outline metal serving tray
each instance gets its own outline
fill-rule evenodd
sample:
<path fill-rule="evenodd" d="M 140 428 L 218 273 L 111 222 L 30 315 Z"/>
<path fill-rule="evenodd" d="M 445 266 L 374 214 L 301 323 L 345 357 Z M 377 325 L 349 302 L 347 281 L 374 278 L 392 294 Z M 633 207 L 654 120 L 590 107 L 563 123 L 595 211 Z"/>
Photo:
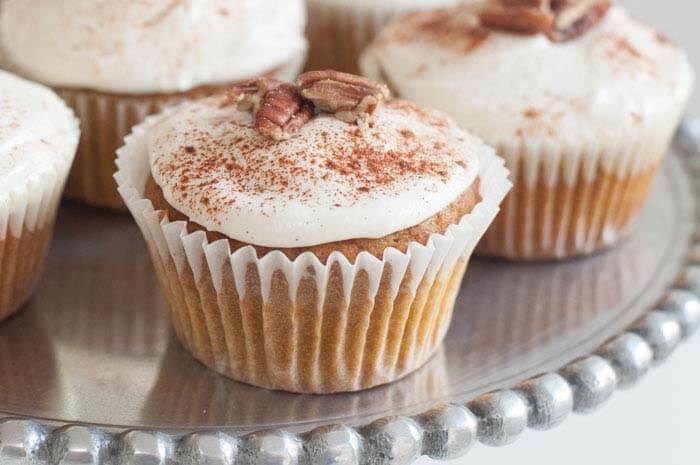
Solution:
<path fill-rule="evenodd" d="M 66 203 L 61 211 L 46 274 L 29 307 L 0 327 L 0 464 L 198 464 L 332 464 L 405 465 L 424 454 L 439 459 L 458 457 L 476 442 L 501 446 L 514 440 L 525 428 L 547 429 L 561 422 L 570 412 L 588 412 L 609 398 L 615 389 L 631 386 L 695 329 L 700 319 L 700 255 L 697 202 L 700 191 L 700 158 L 693 132 L 698 123 L 686 125 L 662 171 L 637 232 L 618 247 L 590 258 L 561 263 L 518 264 L 474 259 L 458 299 L 453 324 L 442 349 L 427 366 L 402 381 L 365 392 L 326 396 L 298 395 L 268 391 L 228 380 L 201 366 L 182 349 L 169 329 L 165 307 L 140 234 L 130 217 Z"/>

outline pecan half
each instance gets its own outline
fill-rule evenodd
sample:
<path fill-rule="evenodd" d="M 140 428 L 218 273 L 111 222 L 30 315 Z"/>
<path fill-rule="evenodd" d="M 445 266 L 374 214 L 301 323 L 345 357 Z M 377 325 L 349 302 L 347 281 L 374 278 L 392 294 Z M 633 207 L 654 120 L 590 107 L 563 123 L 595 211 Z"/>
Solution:
<path fill-rule="evenodd" d="M 297 88 L 293 85 L 269 78 L 259 78 L 254 80 L 243 82 L 234 86 L 229 93 L 231 99 L 241 111 L 251 111 L 254 116 L 256 129 L 263 135 L 274 140 L 284 140 L 289 138 L 297 132 L 307 122 L 314 116 L 313 106 L 299 95 Z"/>
<path fill-rule="evenodd" d="M 596 25 L 605 15 L 610 7 L 610 0 L 490 0 L 480 13 L 479 18 L 482 25 L 494 29 L 499 29 L 515 33 L 530 35 L 544 33 L 554 42 L 562 42 L 577 38 Z"/>
<path fill-rule="evenodd" d="M 609 0 L 553 0 L 552 5 L 555 17 L 553 26 L 547 35 L 553 42 L 562 42 L 571 40 L 579 37 L 599 23 L 609 10 L 611 3 Z"/>
<path fill-rule="evenodd" d="M 271 90 L 281 85 L 281 81 L 274 79 L 264 77 L 242 82 L 234 85 L 230 90 L 228 95 L 231 101 L 225 103 L 235 103 L 240 111 L 250 111 L 257 113 L 263 97 Z"/>
<path fill-rule="evenodd" d="M 255 128 L 263 135 L 274 140 L 286 140 L 299 131 L 302 126 L 314 116 L 314 109 L 312 104 L 301 97 L 296 87 L 290 84 L 281 84 L 268 91 L 263 97 L 255 117 Z"/>
<path fill-rule="evenodd" d="M 501 0 L 489 2 L 480 13 L 479 18 L 482 25 L 489 28 L 498 29 L 520 34 L 532 35 L 549 31 L 553 24 L 554 16 L 549 6 L 549 0 Z"/>
<path fill-rule="evenodd" d="M 500 4 L 507 7 L 524 7 L 545 8 L 548 6 L 549 0 L 500 0 Z"/>
<path fill-rule="evenodd" d="M 365 119 L 374 113 L 379 104 L 388 98 L 390 94 L 388 88 L 384 85 L 363 77 L 329 70 L 324 71 L 315 71 L 304 73 L 298 78 L 297 82 L 301 95 L 312 102 L 319 110 L 333 114 L 339 119 L 352 124 Z"/>

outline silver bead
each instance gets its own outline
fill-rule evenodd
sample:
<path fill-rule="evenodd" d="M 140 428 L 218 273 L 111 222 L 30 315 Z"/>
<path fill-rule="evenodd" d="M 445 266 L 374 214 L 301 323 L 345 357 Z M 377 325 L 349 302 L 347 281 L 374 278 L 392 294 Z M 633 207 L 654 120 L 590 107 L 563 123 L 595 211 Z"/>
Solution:
<path fill-rule="evenodd" d="M 47 462 L 47 449 L 46 445 L 47 437 L 47 433 L 44 428 L 32 421 L 26 420 L 10 420 L 0 423 L 0 464 L 5 465 L 24 465 Z"/>
<path fill-rule="evenodd" d="M 574 398 L 574 411 L 580 413 L 590 412 L 608 400 L 617 387 L 617 376 L 611 364 L 601 357 L 593 355 L 573 362 L 562 369 L 560 373 L 567 381 L 572 389 Z"/>
<path fill-rule="evenodd" d="M 124 434 L 119 438 L 118 445 L 118 452 L 116 455 L 115 465 L 170 465 L 173 449 L 172 439 L 164 434 L 160 433 L 140 431 L 131 431 Z"/>
<path fill-rule="evenodd" d="M 422 431 L 418 424 L 412 419 L 403 417 L 392 417 L 379 420 L 362 429 L 361 433 L 364 439 L 363 464 L 368 465 L 409 465 L 420 457 L 422 449 Z"/>
<path fill-rule="evenodd" d="M 107 455 L 109 444 L 109 439 L 105 433 L 91 428 L 80 426 L 70 426 L 53 431 L 49 442 L 50 448 L 51 463 L 58 465 L 95 465 L 104 463 Z"/>
<path fill-rule="evenodd" d="M 335 425 L 326 427 L 319 428 L 308 433 L 304 445 L 305 455 L 310 465 L 359 465 L 360 461 L 361 447 L 361 439 L 358 433 L 354 429 L 341 425 Z"/>
<path fill-rule="evenodd" d="M 626 333 L 617 337 L 598 350 L 598 354 L 607 359 L 611 364 L 616 373 L 618 382 L 618 388 L 625 389 L 631 387 L 647 374 L 652 365 L 653 359 L 653 352 L 650 346 L 643 338 L 636 334 L 632 333 Z"/>
<path fill-rule="evenodd" d="M 682 289 L 689 291 L 696 296 L 700 296 L 700 266 L 690 265 L 681 276 L 678 282 L 678 286 Z"/>
<path fill-rule="evenodd" d="M 528 426 L 533 429 L 540 430 L 550 429 L 562 423 L 573 410 L 573 392 L 568 382 L 558 374 L 546 374 L 527 381 L 518 386 L 517 390 L 521 392 L 527 400 L 529 407 Z"/>
<path fill-rule="evenodd" d="M 477 440 L 478 430 L 478 421 L 475 415 L 465 407 L 457 405 L 445 404 L 423 414 L 416 419 L 423 429 L 423 454 L 435 459 L 443 460 L 454 459 L 466 454 Z"/>
<path fill-rule="evenodd" d="M 273 430 L 254 433 L 247 436 L 242 441 L 238 456 L 237 463 L 244 465 L 298 465 L 302 449 L 300 439 L 292 434 L 282 430 Z"/>
<path fill-rule="evenodd" d="M 528 412 L 529 408 L 524 397 L 520 394 L 510 390 L 504 390 L 485 395 L 469 403 L 468 407 L 478 417 L 478 439 L 483 443 L 490 446 L 502 446 L 514 442 L 523 432 L 526 428 L 528 423 Z"/>
<path fill-rule="evenodd" d="M 178 463 L 189 465 L 233 465 L 238 447 L 236 439 L 224 433 L 195 433 L 182 438 L 176 453 Z"/>
<path fill-rule="evenodd" d="M 681 341 L 682 331 L 681 327 L 677 320 L 668 314 L 657 311 L 652 311 L 640 319 L 634 326 L 633 331 L 643 337 L 653 350 L 654 358 L 655 362 L 660 362 L 666 359 L 675 349 Z"/>
<path fill-rule="evenodd" d="M 694 333 L 700 325 L 700 302 L 699 295 L 686 290 L 673 289 L 661 304 L 660 309 L 677 320 L 681 327 L 683 337 L 688 337 Z"/>

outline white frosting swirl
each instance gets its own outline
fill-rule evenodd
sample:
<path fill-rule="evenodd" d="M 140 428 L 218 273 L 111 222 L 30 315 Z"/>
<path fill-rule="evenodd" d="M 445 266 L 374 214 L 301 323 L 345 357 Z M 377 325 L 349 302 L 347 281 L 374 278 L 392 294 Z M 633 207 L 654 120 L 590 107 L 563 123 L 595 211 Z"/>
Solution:
<path fill-rule="evenodd" d="M 183 105 L 155 125 L 148 135 L 152 174 L 169 204 L 193 221 L 236 240 L 265 247 L 300 247 L 358 238 L 379 238 L 418 224 L 434 215 L 454 201 L 475 181 L 479 166 L 479 156 L 491 150 L 481 142 L 465 133 L 442 114 L 425 111 L 406 102 L 393 101 L 379 108 L 373 117 L 373 127 L 361 129 L 330 116 L 318 116 L 306 124 L 298 135 L 287 141 L 273 142 L 261 136 L 254 128 L 251 113 L 238 111 L 233 105 L 223 105 L 220 96 Z"/>
<path fill-rule="evenodd" d="M 302 61 L 306 51 L 304 32 L 306 17 L 303 0 L 60 0 L 4 0 L 0 9 L 0 43 L 9 67 L 18 73 L 53 86 L 91 89 L 111 92 L 148 93 L 185 91 L 201 85 L 224 83 L 245 79 L 267 72 L 291 61 Z"/>
<path fill-rule="evenodd" d="M 365 74 L 388 81 L 398 95 L 447 112 L 465 128 L 473 131 L 492 145 L 501 145 L 518 138 L 530 138 L 546 144 L 585 140 L 609 141 L 612 146 L 620 140 L 620 135 L 650 131 L 660 134 L 662 152 L 688 100 L 693 84 L 693 73 L 685 53 L 654 30 L 630 18 L 621 8 L 613 7 L 600 24 L 573 41 L 553 44 L 544 34 L 525 36 L 479 29 L 475 13 L 476 5 L 407 15 L 392 22 L 362 58 L 361 66 Z"/>
<path fill-rule="evenodd" d="M 24 80 L 4 71 L 0 71 L 0 208 L 9 194 L 19 188 L 25 187 L 30 179 L 37 178 L 50 171 L 68 166 L 75 153 L 78 141 L 79 133 L 77 122 L 72 113 L 58 96 L 46 87 Z"/>

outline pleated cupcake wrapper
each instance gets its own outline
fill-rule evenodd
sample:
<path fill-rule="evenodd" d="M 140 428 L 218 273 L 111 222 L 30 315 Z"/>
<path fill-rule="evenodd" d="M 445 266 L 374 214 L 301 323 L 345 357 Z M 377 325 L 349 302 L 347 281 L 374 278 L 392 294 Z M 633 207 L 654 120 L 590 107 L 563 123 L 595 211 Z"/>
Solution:
<path fill-rule="evenodd" d="M 336 69 L 341 71 L 359 73 L 358 61 L 362 52 L 378 34 L 386 23 L 393 17 L 407 11 L 406 6 L 401 6 L 399 2 L 384 2 L 379 0 L 376 5 L 361 7 L 353 0 L 347 0 L 343 3 L 320 0 L 307 0 L 309 11 L 308 35 L 311 47 L 306 69 Z M 444 5 L 456 4 L 459 0 L 443 0 Z"/>
<path fill-rule="evenodd" d="M 332 253 L 325 264 L 310 252 L 290 261 L 281 251 L 274 251 L 260 258 L 252 245 L 231 253 L 228 241 L 208 242 L 204 232 L 188 233 L 185 221 L 167 221 L 143 195 L 150 171 L 144 134 L 160 117 L 154 117 L 137 127 L 118 153 L 116 178 L 120 192 L 146 238 L 161 283 L 168 298 L 176 332 L 189 351 L 203 363 L 234 379 L 269 388 L 318 393 L 356 390 L 390 382 L 420 367 L 432 354 L 445 334 L 461 279 L 472 251 L 497 212 L 499 204 L 510 187 L 502 160 L 491 153 L 482 158 L 479 172 L 482 201 L 457 224 L 449 226 L 445 234 L 433 234 L 426 244 L 411 243 L 405 253 L 389 247 L 381 259 L 362 251 L 352 263 L 340 252 Z"/>
<path fill-rule="evenodd" d="M 560 140 L 539 139 L 526 135 L 520 138 L 491 141 L 497 152 L 504 158 L 515 187 L 503 204 L 502 211 L 487 232 L 478 249 L 478 253 L 514 259 L 559 259 L 591 253 L 611 246 L 632 229 L 635 221 L 640 215 L 654 180 L 657 169 L 668 149 L 674 131 L 680 118 L 680 113 L 666 118 L 663 124 L 640 123 L 638 128 L 607 134 L 595 133 L 570 135 L 564 134 Z"/>
<path fill-rule="evenodd" d="M 4 193 L 0 193 L 0 321 L 8 316 L 27 300 L 41 271 L 46 250 L 52 233 L 53 223 L 66 179 L 74 156 L 74 152 L 55 153 L 55 162 L 29 177 L 26 183 Z M 76 119 L 75 126 L 75 139 L 73 143 L 77 146 L 78 132 L 78 124 Z"/>
<path fill-rule="evenodd" d="M 67 184 L 65 193 L 67 197 L 95 206 L 125 211 L 125 205 L 118 192 L 113 176 L 115 169 L 115 151 L 123 145 L 124 139 L 130 132 L 132 127 L 142 122 L 147 116 L 158 113 L 165 108 L 185 101 L 226 91 L 229 85 L 221 85 L 198 88 L 188 92 L 167 94 L 135 95 L 121 95 L 88 90 L 60 88 L 55 90 L 73 109 L 82 122 L 83 130 L 77 156 Z M 279 69 L 274 75 L 284 80 L 293 80 L 302 68 L 305 55 L 304 53 Z"/>

